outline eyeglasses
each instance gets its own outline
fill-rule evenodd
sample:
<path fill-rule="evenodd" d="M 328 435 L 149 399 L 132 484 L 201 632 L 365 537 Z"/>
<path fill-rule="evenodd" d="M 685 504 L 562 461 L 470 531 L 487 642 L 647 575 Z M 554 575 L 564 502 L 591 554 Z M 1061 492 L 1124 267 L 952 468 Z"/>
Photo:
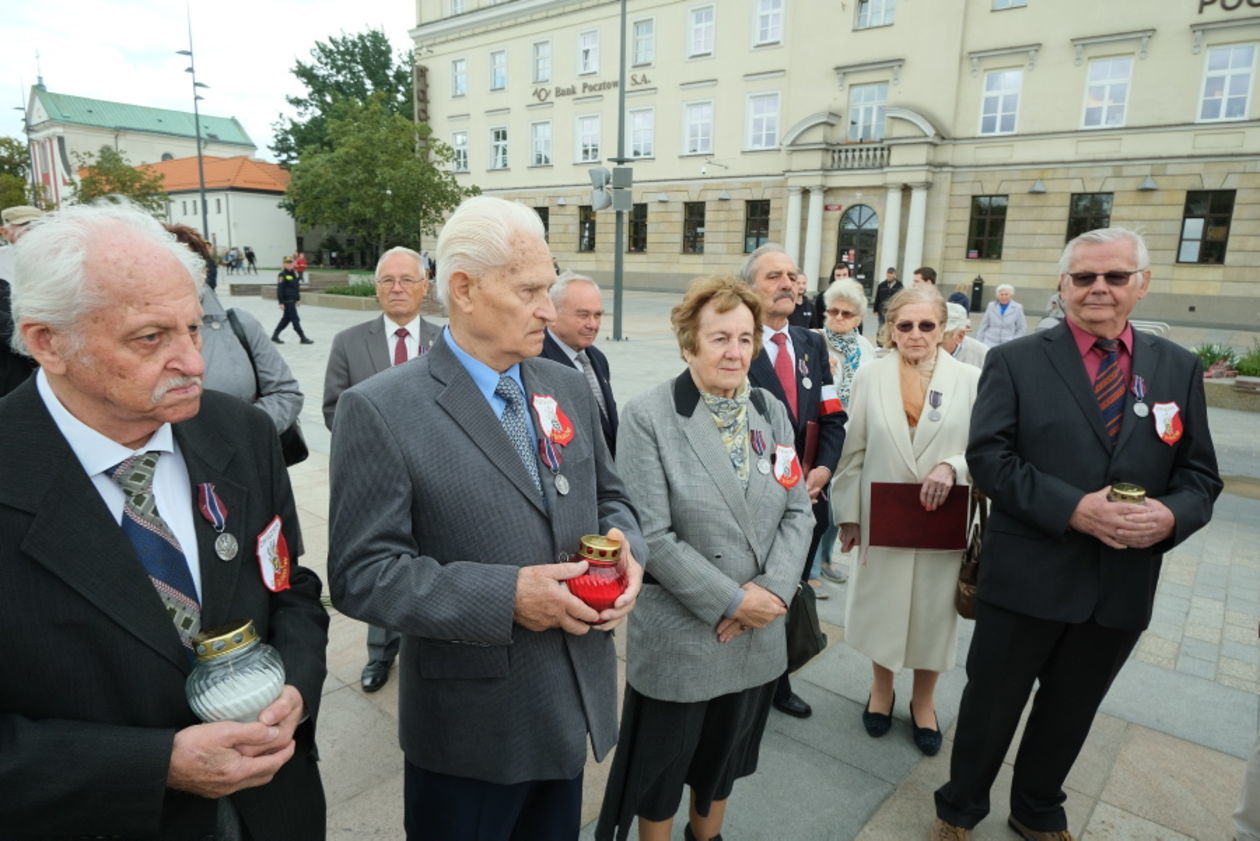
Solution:
<path fill-rule="evenodd" d="M 1108 286 L 1119 287 L 1127 285 L 1134 274 L 1140 273 L 1144 268 L 1130 272 L 1118 271 L 1109 271 L 1104 273 L 1084 272 L 1067 273 L 1074 286 L 1084 288 L 1094 285 L 1098 277 L 1102 277 Z"/>
<path fill-rule="evenodd" d="M 423 281 L 419 278 L 404 277 L 398 278 L 385 279 L 379 278 L 375 281 L 378 285 L 385 286 L 392 286 L 396 283 L 402 284 L 405 288 L 409 288 Z"/>
<path fill-rule="evenodd" d="M 828 316 L 833 317 L 839 316 L 846 319 L 856 317 L 858 313 L 850 311 L 838 309 L 839 308 L 828 308 L 826 312 Z"/>
<path fill-rule="evenodd" d="M 894 327 L 899 333 L 910 333 L 915 329 L 917 323 L 910 321 L 897 322 Z M 929 321 L 919 321 L 917 325 L 920 332 L 925 334 L 935 331 L 938 326 L 937 322 Z"/>

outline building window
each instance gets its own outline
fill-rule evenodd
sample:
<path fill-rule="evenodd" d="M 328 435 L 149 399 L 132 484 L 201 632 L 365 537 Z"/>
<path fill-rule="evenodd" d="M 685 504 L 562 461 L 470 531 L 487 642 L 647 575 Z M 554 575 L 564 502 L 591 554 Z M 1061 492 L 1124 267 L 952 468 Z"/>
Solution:
<path fill-rule="evenodd" d="M 985 74 L 980 135 L 1009 134 L 1015 132 L 1019 98 L 1022 81 L 1022 68 L 991 71 Z"/>
<path fill-rule="evenodd" d="M 715 7 L 710 5 L 692 9 L 690 13 L 690 24 L 688 40 L 689 47 L 688 56 L 694 57 L 711 55 L 714 50 L 715 28 Z"/>
<path fill-rule="evenodd" d="M 181 200 L 181 206 L 182 210 L 181 215 L 186 216 L 188 215 L 188 205 L 187 200 Z"/>
<path fill-rule="evenodd" d="M 1110 226 L 1110 222 L 1113 199 L 1113 193 L 1075 193 L 1071 195 L 1066 240 L 1068 241 L 1085 232 Z"/>
<path fill-rule="evenodd" d="M 709 154 L 713 152 L 713 128 L 714 104 L 712 100 L 688 103 L 684 106 L 684 149 L 686 154 Z"/>
<path fill-rule="evenodd" d="M 637 203 L 632 205 L 628 220 L 627 253 L 645 253 L 647 242 L 647 203 Z"/>
<path fill-rule="evenodd" d="M 221 202 L 221 198 L 215 198 L 215 210 L 216 214 L 222 214 Z"/>
<path fill-rule="evenodd" d="M 992 9 L 995 10 L 1001 10 L 1020 7 L 1025 7 L 1027 4 L 1027 0 L 993 0 Z"/>
<path fill-rule="evenodd" d="M 506 127 L 495 127 L 490 130 L 491 144 L 490 169 L 508 169 L 508 131 Z"/>
<path fill-rule="evenodd" d="M 630 156 L 634 158 L 649 158 L 654 156 L 654 108 L 648 108 L 628 111 Z"/>
<path fill-rule="evenodd" d="M 460 58 L 451 61 L 451 94 L 453 97 L 464 96 L 467 92 L 467 64 L 466 59 Z"/>
<path fill-rule="evenodd" d="M 750 253 L 760 246 L 769 241 L 770 200 L 745 200 L 744 253 Z"/>
<path fill-rule="evenodd" d="M 705 202 L 684 202 L 684 209 L 682 253 L 687 254 L 704 254 L 705 219 Z"/>
<path fill-rule="evenodd" d="M 754 45 L 758 46 L 781 42 L 783 30 L 783 11 L 784 0 L 757 0 L 755 7 L 754 36 Z"/>
<path fill-rule="evenodd" d="M 598 30 L 589 30 L 578 34 L 578 40 L 579 46 L 578 69 L 579 74 L 589 74 L 599 72 L 599 35 Z"/>
<path fill-rule="evenodd" d="M 778 143 L 779 93 L 749 95 L 747 101 L 747 138 L 746 149 L 769 149 L 776 148 Z"/>
<path fill-rule="evenodd" d="M 465 0 L 450 0 L 450 14 L 453 15 L 462 14 L 465 10 Z"/>
<path fill-rule="evenodd" d="M 468 153 L 468 138 L 467 131 L 457 131 L 452 133 L 451 138 L 451 143 L 453 152 L 452 159 L 452 170 L 456 172 L 467 172 L 469 168 Z"/>
<path fill-rule="evenodd" d="M 1203 92 L 1199 110 L 1199 121 L 1238 120 L 1246 119 L 1248 113 L 1251 84 L 1255 62 L 1256 44 L 1242 44 L 1210 48 L 1207 55 Z"/>
<path fill-rule="evenodd" d="M 655 19 L 647 19 L 633 22 L 633 42 L 632 61 L 635 66 L 653 64 L 655 57 Z"/>
<path fill-rule="evenodd" d="M 967 259 L 1001 259 L 1001 253 L 1008 198 L 1005 194 L 998 196 L 974 196 L 972 200 L 970 225 L 967 243 Z"/>
<path fill-rule="evenodd" d="M 552 162 L 552 138 L 551 123 L 547 121 L 531 123 L 531 166 L 550 166 Z"/>
<path fill-rule="evenodd" d="M 533 208 L 540 220 L 544 229 L 544 240 L 549 242 L 549 235 L 550 231 L 549 220 L 549 207 L 543 206 Z"/>
<path fill-rule="evenodd" d="M 1132 58 L 1128 56 L 1096 59 L 1089 61 L 1082 127 L 1089 128 L 1118 127 L 1124 125 L 1127 100 L 1132 67 Z"/>
<path fill-rule="evenodd" d="M 1235 198 L 1235 190 L 1187 191 L 1177 262 L 1183 263 L 1224 264 L 1228 238 Z"/>
<path fill-rule="evenodd" d="M 859 0 L 857 8 L 857 21 L 855 29 L 863 29 L 894 24 L 895 10 L 895 0 Z"/>
<path fill-rule="evenodd" d="M 507 56 L 505 50 L 498 50 L 490 52 L 490 75 L 491 79 L 490 90 L 501 90 L 506 87 L 507 75 Z"/>
<path fill-rule="evenodd" d="M 580 162 L 598 162 L 600 158 L 600 132 L 601 124 L 600 115 L 585 115 L 577 118 L 577 148 Z"/>
<path fill-rule="evenodd" d="M 849 111 L 849 140 L 855 142 L 863 141 L 882 140 L 885 133 L 885 109 L 889 84 L 882 82 L 863 85 L 855 85 L 850 88 Z"/>
<path fill-rule="evenodd" d="M 552 58 L 550 41 L 542 41 L 533 43 L 533 82 L 538 83 L 548 82 L 551 78 L 551 70 Z"/>
<path fill-rule="evenodd" d="M 579 229 L 578 252 L 591 252 L 595 251 L 596 231 L 596 220 L 595 213 L 590 205 L 580 205 L 579 210 Z"/>

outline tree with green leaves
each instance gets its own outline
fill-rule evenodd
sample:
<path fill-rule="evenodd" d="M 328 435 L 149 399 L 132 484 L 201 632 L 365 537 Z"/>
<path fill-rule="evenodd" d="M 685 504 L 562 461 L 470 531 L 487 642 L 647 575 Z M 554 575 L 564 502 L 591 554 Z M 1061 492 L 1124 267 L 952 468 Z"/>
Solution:
<path fill-rule="evenodd" d="M 448 168 L 453 154 L 448 146 L 427 138 L 428 127 L 416 124 L 373 95 L 366 104 L 345 100 L 333 108 L 326 126 L 331 148 L 307 148 L 293 167 L 284 205 L 302 226 L 324 225 L 338 229 L 342 234 L 362 239 L 379 254 L 396 244 L 418 247 L 422 231 L 431 233 L 463 198 L 472 193 L 459 187 Z"/>
<path fill-rule="evenodd" d="M 145 167 L 133 167 L 120 151 L 106 145 L 101 147 L 97 153 L 73 153 L 81 176 L 73 201 L 78 204 L 86 204 L 99 199 L 111 196 L 124 196 L 155 216 L 164 215 L 167 203 L 163 174 L 153 172 Z"/>
<path fill-rule="evenodd" d="M 0 137 L 0 174 L 16 176 L 20 179 L 25 179 L 29 177 L 29 151 L 26 144 L 20 140 L 10 137 Z"/>
<path fill-rule="evenodd" d="M 331 36 L 327 42 L 318 42 L 311 51 L 311 63 L 297 61 L 292 72 L 307 90 L 304 96 L 286 96 L 286 102 L 295 109 L 295 115 L 281 115 L 273 127 L 275 135 L 271 148 L 281 166 L 291 167 L 306 149 L 330 149 L 328 121 L 336 105 L 343 100 L 364 103 L 371 99 L 378 101 L 384 110 L 411 119 L 413 114 L 412 51 L 402 52 L 395 55 L 383 30 L 372 29 L 353 35 Z"/>

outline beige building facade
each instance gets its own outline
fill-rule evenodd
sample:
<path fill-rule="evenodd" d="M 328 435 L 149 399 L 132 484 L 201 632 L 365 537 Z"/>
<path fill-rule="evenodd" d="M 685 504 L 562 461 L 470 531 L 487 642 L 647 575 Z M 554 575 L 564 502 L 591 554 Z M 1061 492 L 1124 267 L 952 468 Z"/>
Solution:
<path fill-rule="evenodd" d="M 1030 314 L 1041 312 L 1055 284 L 1058 254 L 1071 234 L 1107 223 L 1141 228 L 1151 244 L 1152 292 L 1140 315 L 1172 321 L 1250 327 L 1260 318 L 1260 117 L 1255 80 L 1260 54 L 1260 0 L 932 0 L 627 0 L 625 154 L 634 173 L 633 210 L 626 214 L 625 280 L 628 288 L 678 290 L 697 274 L 735 271 L 751 248 L 768 240 L 782 243 L 809 277 L 822 281 L 839 259 L 851 263 L 869 286 L 891 266 L 906 277 L 921 264 L 937 267 L 943 292 L 982 276 L 988 299 L 997 283 L 1013 283 Z M 416 0 L 417 112 L 454 148 L 460 183 L 532 205 L 546 218 L 552 250 L 563 265 L 611 279 L 615 217 L 611 209 L 592 212 L 588 170 L 617 155 L 620 2 L 607 0 Z"/>

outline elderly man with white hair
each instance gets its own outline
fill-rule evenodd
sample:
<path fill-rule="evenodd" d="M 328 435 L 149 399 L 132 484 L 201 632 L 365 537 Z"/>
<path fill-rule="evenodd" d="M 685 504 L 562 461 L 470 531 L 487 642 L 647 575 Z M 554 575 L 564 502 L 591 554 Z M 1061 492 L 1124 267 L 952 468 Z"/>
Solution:
<path fill-rule="evenodd" d="M 1014 287 L 1009 284 L 1002 284 L 997 287 L 995 300 L 990 302 L 983 316 L 976 335 L 977 340 L 991 348 L 1015 338 L 1025 335 L 1027 328 L 1022 305 L 1014 300 Z"/>
<path fill-rule="evenodd" d="M 983 368 L 984 360 L 989 350 L 988 346 L 967 336 L 971 326 L 967 311 L 963 306 L 953 303 L 946 303 L 948 316 L 944 334 L 940 346 L 956 359 L 979 368 Z"/>
<path fill-rule="evenodd" d="M 584 376 L 598 405 L 606 443 L 611 453 L 616 455 L 617 408 L 610 381 L 610 370 L 607 358 L 595 345 L 604 313 L 600 289 L 591 278 L 566 270 L 559 275 L 550 293 L 556 312 L 556 319 L 548 326 L 542 352 L 542 357 L 578 369 Z"/>
<path fill-rule="evenodd" d="M 617 668 L 611 630 L 634 608 L 647 549 L 633 509 L 604 445 L 598 406 L 581 373 L 537 358 L 555 309 L 548 292 L 556 279 L 541 220 L 529 207 L 485 195 L 465 200 L 446 222 L 437 242 L 437 292 L 451 319 L 428 353 L 370 378 L 339 397 L 332 433 L 329 574 L 334 604 L 350 616 L 401 631 L 400 741 L 405 755 L 404 821 L 408 840 L 455 841 L 519 838 L 577 839 L 587 739 L 601 759 L 617 740 Z M 628 587 L 610 606 L 598 611 L 572 593 L 564 582 L 586 573 L 589 564 L 577 556 L 581 537 L 604 534 L 621 546 L 620 573 Z"/>

